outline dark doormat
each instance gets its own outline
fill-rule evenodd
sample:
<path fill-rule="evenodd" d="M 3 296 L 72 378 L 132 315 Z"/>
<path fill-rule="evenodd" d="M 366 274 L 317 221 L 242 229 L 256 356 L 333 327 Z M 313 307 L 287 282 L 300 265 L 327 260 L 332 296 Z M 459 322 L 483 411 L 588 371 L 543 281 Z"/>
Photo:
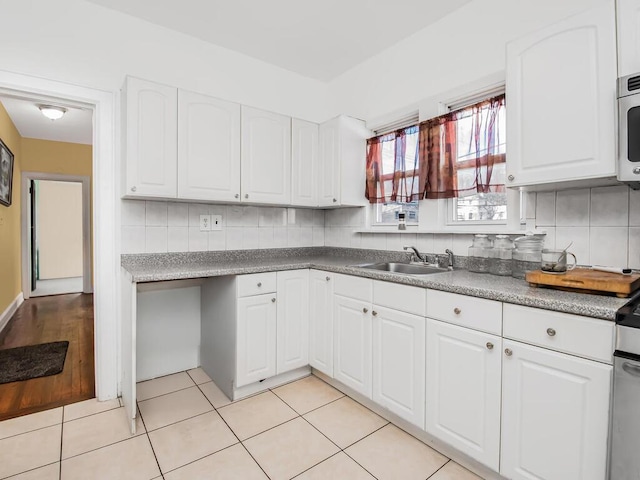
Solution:
<path fill-rule="evenodd" d="M 59 374 L 63 369 L 67 351 L 69 345 L 69 341 L 60 341 L 35 345 L 19 347 L 8 349 L 0 350 L 0 384 Z"/>

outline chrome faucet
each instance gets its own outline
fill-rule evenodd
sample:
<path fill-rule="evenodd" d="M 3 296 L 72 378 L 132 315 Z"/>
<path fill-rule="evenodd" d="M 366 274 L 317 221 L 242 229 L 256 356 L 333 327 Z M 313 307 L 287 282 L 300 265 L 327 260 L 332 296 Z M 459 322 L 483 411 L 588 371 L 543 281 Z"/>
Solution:
<path fill-rule="evenodd" d="M 449 270 L 453 270 L 454 256 L 453 252 L 449 249 L 446 249 L 445 252 L 448 256 L 448 268 Z"/>
<path fill-rule="evenodd" d="M 403 249 L 406 250 L 413 250 L 414 254 L 414 255 L 418 261 L 425 263 L 427 262 L 426 257 L 423 258 L 423 257 L 417 249 L 416 247 L 412 246 L 404 246 Z"/>

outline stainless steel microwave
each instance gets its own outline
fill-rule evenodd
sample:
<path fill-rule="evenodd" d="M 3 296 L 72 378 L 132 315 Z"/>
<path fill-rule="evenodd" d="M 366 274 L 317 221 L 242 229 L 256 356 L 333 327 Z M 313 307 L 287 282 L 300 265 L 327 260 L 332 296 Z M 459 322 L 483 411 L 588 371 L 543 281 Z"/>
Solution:
<path fill-rule="evenodd" d="M 619 137 L 618 148 L 618 180 L 627 183 L 634 189 L 640 189 L 640 73 L 619 78 L 618 83 Z"/>

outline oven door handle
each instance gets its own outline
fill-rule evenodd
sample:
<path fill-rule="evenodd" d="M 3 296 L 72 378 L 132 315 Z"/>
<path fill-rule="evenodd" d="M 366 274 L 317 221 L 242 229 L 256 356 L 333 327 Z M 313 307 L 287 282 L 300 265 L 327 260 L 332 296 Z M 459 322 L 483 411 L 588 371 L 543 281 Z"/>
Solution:
<path fill-rule="evenodd" d="M 640 366 L 637 366 L 632 364 L 628 362 L 623 362 L 622 365 L 622 369 L 629 374 L 635 376 L 640 377 Z"/>

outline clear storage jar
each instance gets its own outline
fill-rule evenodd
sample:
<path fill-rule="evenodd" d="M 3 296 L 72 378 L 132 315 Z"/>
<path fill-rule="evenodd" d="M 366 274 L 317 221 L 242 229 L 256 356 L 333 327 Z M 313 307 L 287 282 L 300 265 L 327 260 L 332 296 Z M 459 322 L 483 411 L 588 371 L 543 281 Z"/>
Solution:
<path fill-rule="evenodd" d="M 524 279 L 527 271 L 536 270 L 541 268 L 541 264 L 542 250 L 544 246 L 544 237 L 539 235 L 527 234 L 526 235 L 515 239 L 514 244 L 512 267 L 512 276 L 516 278 Z"/>
<path fill-rule="evenodd" d="M 489 273 L 489 253 L 492 247 L 492 243 L 487 235 L 478 234 L 474 236 L 472 243 L 468 250 L 468 271 L 479 273 Z"/>
<path fill-rule="evenodd" d="M 496 275 L 507 276 L 512 276 L 512 258 L 514 245 L 508 235 L 496 235 L 493 245 L 493 247 L 490 251 L 489 269 L 489 273 Z"/>

